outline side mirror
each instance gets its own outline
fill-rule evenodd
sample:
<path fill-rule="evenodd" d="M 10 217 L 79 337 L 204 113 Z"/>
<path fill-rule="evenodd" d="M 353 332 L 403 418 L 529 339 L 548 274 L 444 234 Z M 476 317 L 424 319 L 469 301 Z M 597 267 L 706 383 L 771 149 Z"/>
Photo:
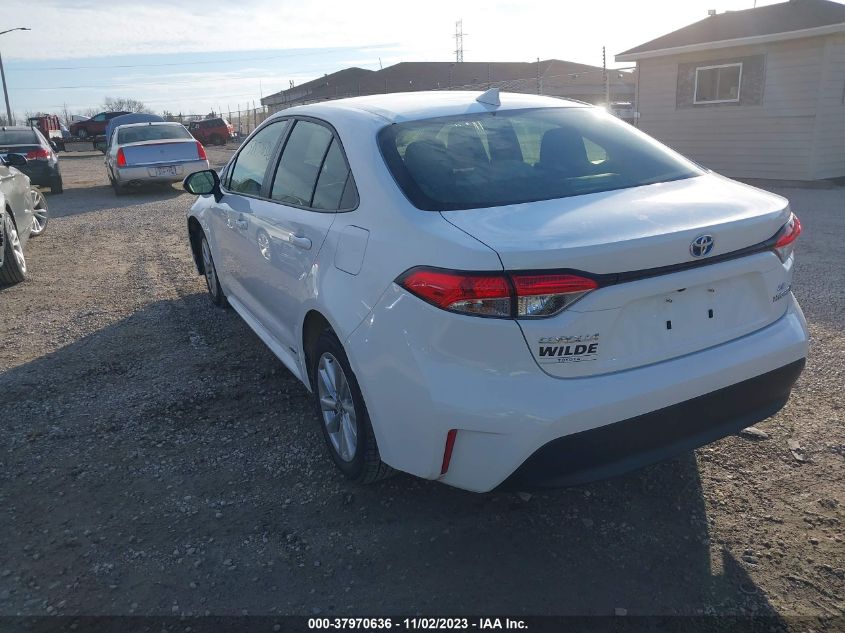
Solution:
<path fill-rule="evenodd" d="M 26 165 L 28 161 L 24 155 L 13 153 L 8 153 L 3 160 L 3 161 L 7 166 L 22 167 Z"/>
<path fill-rule="evenodd" d="M 217 203 L 221 200 L 222 194 L 219 177 L 216 171 L 212 170 L 202 170 L 204 171 L 195 172 L 189 175 L 184 179 L 183 184 L 184 189 L 189 193 L 196 195 L 204 195 L 213 194 Z"/>

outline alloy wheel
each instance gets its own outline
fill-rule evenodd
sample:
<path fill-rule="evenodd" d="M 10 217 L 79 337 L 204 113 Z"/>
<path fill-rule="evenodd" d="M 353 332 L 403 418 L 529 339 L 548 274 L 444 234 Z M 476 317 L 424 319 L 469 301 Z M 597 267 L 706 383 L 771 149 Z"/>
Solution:
<path fill-rule="evenodd" d="M 320 357 L 317 374 L 318 378 L 317 383 L 320 406 L 326 431 L 334 451 L 343 461 L 350 462 L 355 459 L 358 443 L 357 434 L 358 430 L 355 409 L 349 384 L 342 367 L 336 358 L 331 353 L 327 352 Z"/>
<path fill-rule="evenodd" d="M 33 200 L 33 215 L 31 231 L 31 235 L 36 236 L 44 232 L 47 224 L 48 214 L 48 209 L 45 197 L 40 191 L 33 189 L 31 193 Z"/>
<path fill-rule="evenodd" d="M 13 223 L 8 221 L 7 228 L 7 234 L 13 253 L 19 269 L 22 274 L 26 274 L 26 263 L 22 245 L 17 231 Z"/>
<path fill-rule="evenodd" d="M 207 241 L 203 238 L 202 243 L 202 256 L 204 274 L 209 292 L 215 299 L 218 295 L 219 291 L 213 261 Z"/>

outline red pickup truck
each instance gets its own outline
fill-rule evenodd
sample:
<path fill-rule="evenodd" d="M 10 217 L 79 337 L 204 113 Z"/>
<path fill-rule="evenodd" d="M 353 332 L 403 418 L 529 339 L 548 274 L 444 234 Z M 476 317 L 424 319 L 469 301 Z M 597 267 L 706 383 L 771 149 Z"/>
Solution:
<path fill-rule="evenodd" d="M 116 117 L 130 113 L 125 111 L 119 111 L 115 112 L 102 112 L 94 116 L 87 120 L 73 123 L 70 128 L 71 135 L 82 139 L 99 136 L 104 134 L 108 121 Z"/>

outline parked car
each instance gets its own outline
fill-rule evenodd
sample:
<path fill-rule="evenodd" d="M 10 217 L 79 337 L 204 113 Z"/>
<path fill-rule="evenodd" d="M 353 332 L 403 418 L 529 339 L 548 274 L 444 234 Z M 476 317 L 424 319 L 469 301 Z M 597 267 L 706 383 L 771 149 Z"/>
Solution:
<path fill-rule="evenodd" d="M 808 334 L 804 317 L 791 291 L 794 241 L 802 230 L 786 199 L 707 171 L 600 109 L 567 100 L 493 92 L 432 92 L 379 95 L 294 107 L 272 116 L 247 139 L 220 174 L 204 171 L 187 177 L 184 188 L 200 196 L 188 213 L 188 234 L 195 261 L 215 305 L 230 304 L 297 378 L 311 391 L 329 453 L 340 470 L 353 481 L 372 482 L 396 469 L 473 491 L 488 491 L 498 486 L 567 485 L 602 478 L 706 444 L 775 414 L 785 403 L 806 359 Z"/>
<path fill-rule="evenodd" d="M 63 183 L 59 165 L 58 155 L 47 140 L 36 128 L 23 126 L 0 127 L 0 155 L 8 153 L 16 153 L 24 155 L 27 160 L 26 164 L 19 167 L 29 178 L 32 185 L 50 188 L 52 194 L 61 194 L 63 190 Z"/>
<path fill-rule="evenodd" d="M 235 132 L 233 127 L 226 119 L 217 117 L 200 121 L 193 121 L 188 123 L 188 129 L 195 138 L 205 145 L 224 145 L 231 139 L 235 138 Z"/>
<path fill-rule="evenodd" d="M 112 118 L 107 124 L 104 134 L 104 139 L 101 141 L 103 145 L 102 149 L 105 153 L 107 146 L 112 142 L 115 130 L 118 126 L 132 123 L 159 122 L 164 122 L 163 118 L 157 115 L 145 113 L 131 113 Z M 100 141 L 94 145 L 100 148 Z"/>
<path fill-rule="evenodd" d="M 64 150 L 64 144 L 63 127 L 56 115 L 41 114 L 28 118 L 27 123 L 28 126 L 38 129 L 41 134 L 48 140 L 55 149 L 60 150 Z"/>
<path fill-rule="evenodd" d="M 22 154 L 11 153 L 0 157 L 0 283 L 5 285 L 21 282 L 27 277 L 27 264 L 24 250 L 29 239 L 44 232 L 47 224 L 48 212 L 47 203 L 42 193 L 30 187 L 29 179 L 21 169 L 26 166 L 27 160 Z"/>
<path fill-rule="evenodd" d="M 170 183 L 180 181 L 192 172 L 207 170 L 209 165 L 204 147 L 192 137 L 185 127 L 178 123 L 162 122 L 145 122 L 118 126 L 115 130 L 105 156 L 105 162 L 110 182 L 117 196 L 122 195 L 127 187 L 153 183 Z"/>
<path fill-rule="evenodd" d="M 72 136 L 82 139 L 99 136 L 104 134 L 108 121 L 118 116 L 129 114 L 129 112 L 123 111 L 117 111 L 115 112 L 102 112 L 86 120 L 73 122 L 70 127 L 70 132 Z"/>

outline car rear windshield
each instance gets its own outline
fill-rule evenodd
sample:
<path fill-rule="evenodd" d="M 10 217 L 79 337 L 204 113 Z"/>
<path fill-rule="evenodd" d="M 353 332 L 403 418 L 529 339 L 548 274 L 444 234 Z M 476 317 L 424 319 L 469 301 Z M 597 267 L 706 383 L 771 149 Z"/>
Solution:
<path fill-rule="evenodd" d="M 148 141 L 168 140 L 179 139 L 191 139 L 193 138 L 187 130 L 182 125 L 148 125 L 121 129 L 118 130 L 117 144 L 120 145 Z"/>
<path fill-rule="evenodd" d="M 704 173 L 700 168 L 632 127 L 598 108 L 572 107 L 497 111 L 421 120 L 390 125 L 379 131 L 378 142 L 388 167 L 406 196 L 417 208 L 438 211 L 509 205 L 620 189 L 692 177 Z"/>
<path fill-rule="evenodd" d="M 0 145 L 36 145 L 40 144 L 38 138 L 33 130 L 0 130 Z"/>

